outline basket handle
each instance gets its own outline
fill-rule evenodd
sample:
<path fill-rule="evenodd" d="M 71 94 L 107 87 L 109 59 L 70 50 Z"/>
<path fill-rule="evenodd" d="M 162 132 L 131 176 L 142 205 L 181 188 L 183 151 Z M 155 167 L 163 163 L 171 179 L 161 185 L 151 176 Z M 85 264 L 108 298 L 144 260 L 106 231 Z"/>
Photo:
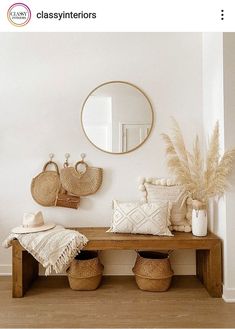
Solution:
<path fill-rule="evenodd" d="M 51 161 L 49 161 L 46 163 L 45 164 L 43 167 L 43 171 L 44 173 L 49 165 L 53 165 L 55 168 L 57 173 L 59 174 L 59 170 L 58 166 L 55 162 L 50 160 Z"/>
<path fill-rule="evenodd" d="M 86 171 L 88 167 L 88 164 L 82 160 L 80 161 L 78 161 L 75 165 L 75 170 L 81 175 L 83 175 Z M 79 172 L 78 170 L 78 166 L 81 164 L 85 165 L 85 171 L 83 172 Z"/>

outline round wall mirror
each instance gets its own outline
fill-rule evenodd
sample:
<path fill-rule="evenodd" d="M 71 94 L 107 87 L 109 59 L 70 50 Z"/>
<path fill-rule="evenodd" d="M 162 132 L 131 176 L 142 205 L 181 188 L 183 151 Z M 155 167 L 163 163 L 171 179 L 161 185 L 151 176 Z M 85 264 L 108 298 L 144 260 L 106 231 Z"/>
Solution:
<path fill-rule="evenodd" d="M 101 150 L 106 152 L 118 154 L 126 153 L 134 150 L 144 143 L 148 137 L 152 128 L 153 122 L 153 112 L 151 103 L 146 94 L 133 84 L 121 81 L 111 81 L 103 84 L 94 89 L 87 97 L 83 105 L 81 116 L 82 126 L 86 136 L 92 144 Z"/>

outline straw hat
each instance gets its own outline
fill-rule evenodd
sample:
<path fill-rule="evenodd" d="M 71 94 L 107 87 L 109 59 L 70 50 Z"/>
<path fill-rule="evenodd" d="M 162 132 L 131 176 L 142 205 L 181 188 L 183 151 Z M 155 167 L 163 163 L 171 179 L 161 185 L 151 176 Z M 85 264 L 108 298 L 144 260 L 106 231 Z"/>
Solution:
<path fill-rule="evenodd" d="M 57 225 L 53 223 L 49 223 L 45 224 L 43 216 L 41 211 L 40 211 L 35 214 L 31 213 L 24 213 L 23 218 L 23 224 L 20 226 L 13 228 L 11 232 L 14 233 L 31 233 L 43 231 L 51 229 Z"/>

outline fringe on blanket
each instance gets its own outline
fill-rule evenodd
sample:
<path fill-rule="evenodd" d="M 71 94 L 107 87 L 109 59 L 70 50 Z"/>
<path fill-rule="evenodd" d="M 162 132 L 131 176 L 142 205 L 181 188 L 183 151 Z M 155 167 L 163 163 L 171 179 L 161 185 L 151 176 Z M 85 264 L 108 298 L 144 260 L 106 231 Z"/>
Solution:
<path fill-rule="evenodd" d="M 51 272 L 53 270 L 57 273 L 61 273 L 62 271 L 67 269 L 72 260 L 74 259 L 77 254 L 81 252 L 81 248 L 86 245 L 88 241 L 84 236 L 82 244 L 80 238 L 81 237 L 75 236 L 66 247 L 65 249 L 58 259 L 54 265 L 51 265 L 46 268 L 45 275 L 48 276 Z M 77 244 L 80 243 L 79 245 Z"/>
<path fill-rule="evenodd" d="M 79 235 L 75 235 L 67 245 L 61 254 L 56 261 L 55 264 L 50 264 L 46 266 L 44 266 L 45 268 L 45 275 L 47 276 L 54 270 L 57 274 L 62 272 L 67 269 L 70 264 L 75 257 L 82 249 L 88 242 L 88 240 L 84 235 L 80 234 Z M 39 253 L 34 250 L 30 250 L 27 246 L 23 245 L 23 246 L 28 252 L 32 254 L 39 263 L 43 264 L 46 260 L 42 258 Z M 8 237 L 8 238 L 3 241 L 2 246 L 6 248 L 10 247 L 13 239 L 17 238 L 16 234 L 11 233 Z"/>

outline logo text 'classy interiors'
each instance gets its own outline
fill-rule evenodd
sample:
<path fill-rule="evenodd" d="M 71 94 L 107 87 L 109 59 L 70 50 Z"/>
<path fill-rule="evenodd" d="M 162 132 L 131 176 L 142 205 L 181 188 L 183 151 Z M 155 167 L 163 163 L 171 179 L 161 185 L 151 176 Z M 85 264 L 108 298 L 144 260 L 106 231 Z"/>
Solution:
<path fill-rule="evenodd" d="M 20 27 L 24 26 L 30 21 L 31 17 L 31 12 L 28 6 L 22 3 L 14 3 L 8 10 L 7 15 L 9 22 L 15 26 Z"/>

